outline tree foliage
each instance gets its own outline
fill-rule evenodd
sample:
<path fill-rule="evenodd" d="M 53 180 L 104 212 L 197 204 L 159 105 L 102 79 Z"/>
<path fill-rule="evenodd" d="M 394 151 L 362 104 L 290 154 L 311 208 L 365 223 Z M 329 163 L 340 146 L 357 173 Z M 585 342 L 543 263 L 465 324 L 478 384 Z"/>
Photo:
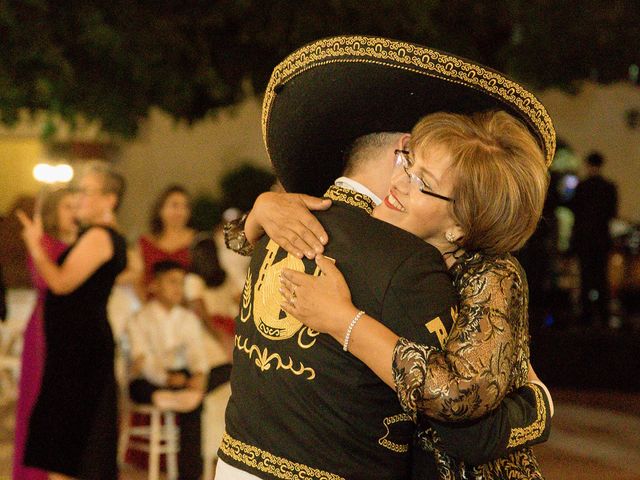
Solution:
<path fill-rule="evenodd" d="M 579 2 L 560 0 L 495 0 L 490 2 L 470 0 L 325 0 L 81 0 L 0 0 L 0 121 L 9 125 L 17 120 L 20 109 L 51 112 L 73 124 L 78 115 L 101 122 L 103 130 L 127 137 L 135 136 L 139 122 L 154 105 L 176 118 L 193 122 L 263 90 L 273 67 L 287 54 L 311 40 L 338 34 L 371 34 L 412 41 L 466 56 L 508 73 L 536 88 L 555 86 L 572 89 L 580 79 L 590 78 L 604 83 L 626 78 L 630 64 L 640 64 L 640 2 L 636 0 L 583 0 Z"/>

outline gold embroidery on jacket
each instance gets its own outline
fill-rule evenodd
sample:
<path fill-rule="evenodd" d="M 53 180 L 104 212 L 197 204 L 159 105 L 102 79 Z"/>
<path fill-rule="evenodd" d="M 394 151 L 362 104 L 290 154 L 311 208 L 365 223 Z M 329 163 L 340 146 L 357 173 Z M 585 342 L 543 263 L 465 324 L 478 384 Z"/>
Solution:
<path fill-rule="evenodd" d="M 430 333 L 435 333 L 438 339 L 439 345 L 440 343 L 441 348 L 444 348 L 448 334 L 444 325 L 440 317 L 436 317 L 425 324 L 425 326 Z"/>
<path fill-rule="evenodd" d="M 256 345 L 248 345 L 248 339 L 236 334 L 235 337 L 235 346 L 238 350 L 247 354 L 251 360 L 256 353 L 255 364 L 263 372 L 271 369 L 272 363 L 276 370 L 286 370 L 291 371 L 294 375 L 299 376 L 307 374 L 307 380 L 313 380 L 316 374 L 314 369 L 306 366 L 298 361 L 298 367 L 293 367 L 293 361 L 290 356 L 285 364 L 280 354 L 276 353 L 269 353 L 268 347 L 261 348 Z"/>
<path fill-rule="evenodd" d="M 253 305 L 253 320 L 258 331 L 265 337 L 271 340 L 285 340 L 295 335 L 304 325 L 293 316 L 281 309 L 282 296 L 279 292 L 280 284 L 280 274 L 284 268 L 304 272 L 304 265 L 303 261 L 288 253 L 282 260 L 275 262 L 275 258 L 280 248 L 273 240 L 269 240 L 266 249 L 267 253 L 264 259 L 254 286 Z"/>
<path fill-rule="evenodd" d="M 367 212 L 367 214 L 371 215 L 375 206 L 371 198 L 363 194 L 350 189 L 344 188 L 333 184 L 324 195 L 325 198 L 340 202 L 362 209 Z"/>
<path fill-rule="evenodd" d="M 539 387 L 532 385 L 530 386 L 534 392 L 535 396 L 537 413 L 536 420 L 529 426 L 521 428 L 513 428 L 511 432 L 508 444 L 508 448 L 513 448 L 540 437 L 544 431 L 546 422 L 546 405 Z"/>
<path fill-rule="evenodd" d="M 311 348 L 316 342 L 315 336 L 316 338 L 320 333 L 311 329 L 306 326 L 300 330 L 298 336 L 298 344 L 301 348 L 306 349 Z M 313 339 L 308 343 L 304 343 L 303 338 L 303 334 L 305 334 L 309 337 Z"/>
<path fill-rule="evenodd" d="M 403 413 L 404 414 L 399 414 L 389 417 L 384 418 L 383 423 L 386 431 L 385 435 L 378 440 L 378 443 L 382 446 L 392 451 L 399 453 L 406 453 L 409 448 L 409 444 L 398 444 L 387 439 L 390 434 L 390 430 L 389 426 L 401 422 L 412 422 L 412 418 L 408 415 Z"/>
<path fill-rule="evenodd" d="M 246 323 L 250 316 L 251 312 L 251 305 L 252 277 L 252 273 L 249 269 L 247 276 L 244 287 L 243 292 L 242 301 L 242 305 L 240 313 L 240 320 L 244 323 Z"/>
<path fill-rule="evenodd" d="M 225 454 L 231 458 L 261 472 L 267 473 L 281 479 L 336 480 L 345 480 L 338 475 L 295 462 L 271 453 L 233 438 L 225 432 L 220 449 Z"/>

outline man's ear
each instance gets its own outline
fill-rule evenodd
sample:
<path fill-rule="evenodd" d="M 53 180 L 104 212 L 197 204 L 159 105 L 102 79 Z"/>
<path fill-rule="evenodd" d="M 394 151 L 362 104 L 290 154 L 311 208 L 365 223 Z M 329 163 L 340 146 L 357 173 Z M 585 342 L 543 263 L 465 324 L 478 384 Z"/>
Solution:
<path fill-rule="evenodd" d="M 399 137 L 398 142 L 396 146 L 396 149 L 404 150 L 408 150 L 409 144 L 409 143 L 411 136 L 409 133 L 404 133 Z"/>

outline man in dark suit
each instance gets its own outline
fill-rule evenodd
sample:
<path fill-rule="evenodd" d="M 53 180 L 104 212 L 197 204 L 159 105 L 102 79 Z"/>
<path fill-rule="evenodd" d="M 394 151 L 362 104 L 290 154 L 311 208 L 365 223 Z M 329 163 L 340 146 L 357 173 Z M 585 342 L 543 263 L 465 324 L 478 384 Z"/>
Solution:
<path fill-rule="evenodd" d="M 326 71 L 327 62 L 314 63 L 312 67 L 288 58 L 275 70 L 266 95 L 263 119 L 267 149 L 286 189 L 317 194 L 321 187 L 333 206 L 316 214 L 330 240 L 323 253 L 336 261 L 350 286 L 355 303 L 400 335 L 425 344 L 443 347 L 455 316 L 456 297 L 439 251 L 411 234 L 369 216 L 374 206 L 386 195 L 396 150 L 403 147 L 405 132 L 429 107 L 424 102 L 411 114 L 411 102 L 420 101 L 408 85 L 406 100 L 393 102 L 398 83 L 370 82 L 381 64 L 372 62 L 359 80 L 350 67 L 341 72 Z M 236 324 L 232 393 L 226 413 L 226 431 L 219 453 L 217 479 L 256 478 L 409 479 L 415 426 L 401 408 L 394 392 L 364 365 L 329 337 L 310 330 L 280 308 L 279 273 L 285 267 L 319 275 L 314 261 L 288 253 L 266 235 L 255 246 Z M 550 398 L 538 387 L 530 384 L 509 397 L 489 416 L 472 424 L 436 426 L 444 444 L 456 457 L 478 463 L 513 449 L 543 441 L 549 433 Z M 336 55 L 342 40 L 309 46 L 310 53 Z M 368 111 L 367 106 L 398 105 L 398 114 Z M 239 250 L 244 250 L 244 234 L 240 230 L 237 237 L 227 238 Z M 441 99 L 432 91 L 423 92 L 426 75 L 415 79 L 426 97 Z M 346 85 L 335 76 L 345 74 L 350 84 L 340 94 L 333 89 Z M 296 64 L 284 84 L 278 68 L 287 69 Z M 525 428 L 530 434 L 514 439 L 513 431 Z M 432 458 L 427 478 L 438 478 Z M 358 109 L 349 103 L 357 97 Z M 333 181 L 343 170 L 345 175 Z"/>
<path fill-rule="evenodd" d="M 581 283 L 580 294 L 583 322 L 588 325 L 596 322 L 604 324 L 608 321 L 610 296 L 607 274 L 609 253 L 611 248 L 611 237 L 609 231 L 609 223 L 617 214 L 617 190 L 615 185 L 602 176 L 601 171 L 605 159 L 600 153 L 594 152 L 587 156 L 585 162 L 588 176 L 578 184 L 570 206 L 574 214 L 574 222 L 571 240 L 571 249 L 577 256 L 579 262 Z"/>

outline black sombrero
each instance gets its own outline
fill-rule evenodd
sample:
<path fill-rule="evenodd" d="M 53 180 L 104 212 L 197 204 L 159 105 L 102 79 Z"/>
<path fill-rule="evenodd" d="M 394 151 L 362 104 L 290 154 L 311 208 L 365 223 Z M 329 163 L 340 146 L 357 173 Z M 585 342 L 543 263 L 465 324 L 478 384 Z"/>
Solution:
<path fill-rule="evenodd" d="M 262 116 L 263 139 L 272 163 L 279 178 L 287 191 L 321 195 L 344 168 L 344 150 L 356 137 L 375 132 L 409 132 L 417 121 L 424 115 L 438 111 L 469 113 L 493 109 L 506 110 L 524 122 L 538 141 L 549 165 L 555 152 L 555 132 L 550 118 L 542 104 L 526 89 L 496 71 L 460 57 L 414 44 L 382 38 L 359 36 L 339 36 L 310 43 L 289 55 L 273 70 L 264 98 Z"/>

